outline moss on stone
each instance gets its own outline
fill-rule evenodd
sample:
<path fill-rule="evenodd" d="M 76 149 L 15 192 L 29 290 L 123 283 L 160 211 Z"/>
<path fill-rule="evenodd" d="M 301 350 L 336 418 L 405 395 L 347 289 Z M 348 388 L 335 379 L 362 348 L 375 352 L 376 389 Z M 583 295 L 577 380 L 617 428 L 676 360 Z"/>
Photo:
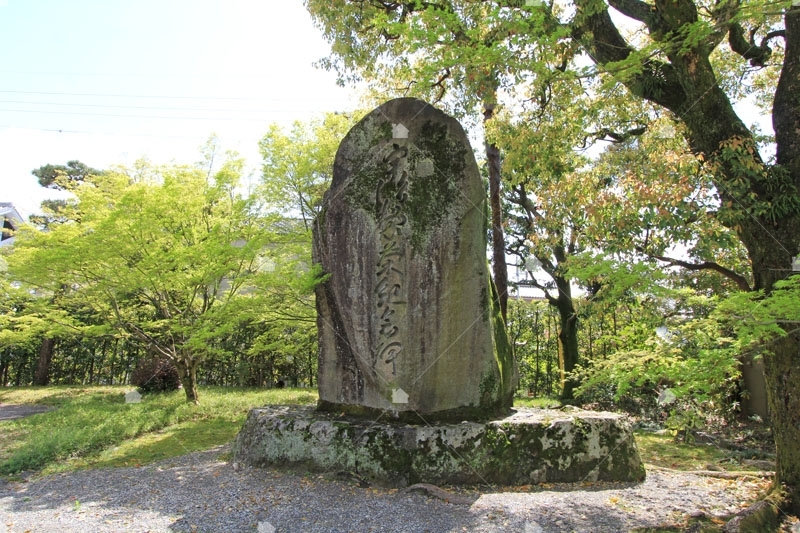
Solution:
<path fill-rule="evenodd" d="M 407 213 L 411 221 L 412 233 L 411 241 L 414 248 L 420 250 L 425 243 L 431 230 L 439 226 L 444 218 L 449 215 L 458 193 L 458 184 L 462 182 L 466 164 L 467 149 L 464 144 L 450 138 L 446 125 L 426 121 L 422 126 L 410 153 L 410 168 L 414 169 L 421 160 L 428 159 L 433 162 L 434 172 L 430 176 L 412 179 L 410 183 L 409 196 L 407 203 Z"/>
<path fill-rule="evenodd" d="M 480 383 L 479 388 L 481 400 L 481 407 L 493 406 L 496 401 L 496 394 L 498 387 L 498 377 L 497 372 L 493 369 L 486 373 Z"/>
<path fill-rule="evenodd" d="M 590 480 L 617 481 L 641 481 L 644 477 L 644 471 L 634 443 L 629 438 L 628 423 L 615 415 L 586 412 L 576 415 L 561 415 L 549 423 L 530 409 L 519 419 L 517 415 L 491 423 L 430 424 L 418 425 L 365 421 L 297 408 L 287 411 L 266 408 L 252 411 L 235 444 L 234 458 L 255 465 L 272 465 L 320 471 L 348 470 L 381 484 L 400 486 L 417 482 L 440 483 L 466 483 L 521 484 L 564 481 L 571 482 Z M 609 447 L 598 445 L 604 441 Z"/>
<path fill-rule="evenodd" d="M 360 157 L 353 161 L 354 172 L 345 184 L 348 203 L 353 207 L 362 209 L 377 219 L 375 196 L 378 184 L 383 180 L 382 191 L 387 197 L 398 194 L 397 185 L 385 179 L 388 169 L 383 158 L 393 146 L 408 148 L 409 196 L 402 206 L 409 220 L 411 245 L 420 252 L 426 243 L 430 232 L 441 225 L 443 219 L 449 215 L 459 193 L 458 187 L 466 166 L 467 149 L 463 144 L 449 137 L 446 124 L 436 124 L 429 120 L 424 123 L 412 143 L 392 139 L 391 124 L 385 121 L 376 127 L 373 120 L 366 120 L 355 128 L 361 128 L 363 137 L 370 140 Z M 415 167 L 423 160 L 431 161 L 434 168 L 433 174 L 423 177 L 414 176 Z"/>
<path fill-rule="evenodd" d="M 513 403 L 513 397 L 518 381 L 513 351 L 510 343 L 500 309 L 498 293 L 494 284 L 490 278 L 489 283 L 489 289 L 491 293 L 491 317 L 493 329 L 495 358 L 500 374 L 499 393 L 497 397 L 501 407 L 510 407 Z"/>

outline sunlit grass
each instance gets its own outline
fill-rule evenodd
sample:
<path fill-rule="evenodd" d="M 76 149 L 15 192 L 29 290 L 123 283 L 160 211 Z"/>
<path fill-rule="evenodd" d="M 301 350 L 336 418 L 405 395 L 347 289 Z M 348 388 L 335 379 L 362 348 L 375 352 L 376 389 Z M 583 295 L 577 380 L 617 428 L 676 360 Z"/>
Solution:
<path fill-rule="evenodd" d="M 199 450 L 207 450 L 231 442 L 238 432 L 249 410 L 254 407 L 270 404 L 311 404 L 317 401 L 316 391 L 307 389 L 255 389 L 200 387 L 200 405 L 187 404 L 183 391 L 145 396 L 141 404 L 125 404 L 124 395 L 131 386 L 111 386 L 79 387 L 33 387 L 0 389 L 0 403 L 53 406 L 53 410 L 21 419 L 0 422 L 0 474 L 10 475 L 27 469 L 49 473 L 90 467 L 137 466 Z M 754 470 L 758 468 L 740 464 L 730 451 L 712 445 L 676 443 L 671 435 L 636 432 L 637 444 L 645 464 L 680 470 L 702 470 L 714 465 L 727 469 Z M 516 398 L 514 407 L 557 408 L 560 404 L 557 399 L 537 398 Z"/>
<path fill-rule="evenodd" d="M 690 444 L 675 442 L 674 436 L 667 434 L 659 434 L 637 431 L 635 435 L 637 446 L 644 463 L 660 467 L 681 470 L 705 470 L 710 467 L 728 470 L 748 471 L 756 471 L 757 467 L 741 463 L 737 454 L 730 450 L 706 443 Z"/>
<path fill-rule="evenodd" d="M 516 397 L 514 400 L 514 407 L 544 408 L 557 408 L 561 407 L 561 402 L 556 398 L 543 398 L 521 397 Z"/>
<path fill-rule="evenodd" d="M 113 386 L 109 387 L 61 387 L 0 389 L 0 403 L 51 405 L 55 410 L 20 419 L 0 422 L 0 474 L 12 474 L 25 470 L 40 470 L 45 473 L 97 466 L 139 465 L 197 450 L 208 449 L 230 442 L 238 432 L 248 411 L 253 407 L 270 404 L 308 404 L 317 401 L 316 391 L 305 389 L 254 389 L 203 387 L 199 390 L 200 405 L 187 404 L 183 391 L 146 395 L 140 404 L 125 404 L 124 395 L 132 387 Z"/>

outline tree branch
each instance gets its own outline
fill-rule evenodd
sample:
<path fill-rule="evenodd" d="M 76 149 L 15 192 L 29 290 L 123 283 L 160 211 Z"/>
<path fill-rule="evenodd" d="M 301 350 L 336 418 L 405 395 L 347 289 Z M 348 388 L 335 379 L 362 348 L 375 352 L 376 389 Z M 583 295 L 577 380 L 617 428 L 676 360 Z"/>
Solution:
<path fill-rule="evenodd" d="M 649 27 L 653 20 L 654 8 L 643 1 L 637 0 L 609 0 L 609 5 L 624 15 L 635 20 L 645 23 Z"/>
<path fill-rule="evenodd" d="M 545 217 L 539 212 L 537 208 L 527 195 L 523 184 L 512 189 L 516 196 L 508 195 L 507 200 L 512 203 L 518 205 L 524 209 L 526 214 L 526 230 L 531 234 L 534 230 L 534 221 L 544 221 Z M 554 265 L 550 258 L 534 254 L 537 260 L 541 263 L 542 267 L 549 275 L 554 276 L 556 269 L 556 265 Z"/>
<path fill-rule="evenodd" d="M 516 197 L 510 195 L 507 200 L 523 208 L 528 215 L 529 223 L 532 225 L 534 219 L 543 220 L 544 216 L 539 212 L 535 204 L 528 197 L 523 185 L 520 185 L 512 189 L 517 195 Z"/>
<path fill-rule="evenodd" d="M 606 140 L 612 143 L 618 144 L 626 141 L 632 137 L 644 134 L 647 130 L 647 126 L 641 126 L 622 132 L 615 132 L 608 128 L 603 128 L 596 132 L 588 132 L 584 138 L 583 143 L 584 148 L 587 144 L 588 139 L 592 138 L 596 141 L 602 140 Z"/>
<path fill-rule="evenodd" d="M 437 96 L 432 103 L 435 104 L 439 102 L 445 95 L 446 91 L 445 81 L 451 77 L 451 72 L 449 68 L 445 68 L 444 72 L 441 75 L 431 86 L 431 88 L 438 88 L 438 92 Z"/>
<path fill-rule="evenodd" d="M 641 249 L 637 250 L 648 256 L 660 261 L 666 262 L 672 265 L 681 267 L 691 271 L 710 270 L 714 271 L 735 282 L 741 291 L 748 292 L 753 291 L 746 278 L 732 270 L 722 266 L 715 262 L 709 261 L 705 261 L 701 263 L 693 263 L 686 261 L 661 255 L 650 254 Z"/>
<path fill-rule="evenodd" d="M 542 291 L 545 297 L 550 305 L 556 305 L 557 301 L 549 292 L 548 288 L 538 282 L 533 275 L 533 272 L 525 267 L 524 262 L 527 254 L 519 250 L 523 248 L 528 251 L 528 246 L 525 245 L 525 239 L 517 239 L 516 246 L 512 245 L 508 247 L 507 251 L 516 256 L 522 264 L 523 269 L 530 275 L 530 279 L 526 279 L 518 284 L 534 287 Z M 552 273 L 548 271 L 545 263 L 551 263 L 545 258 L 540 258 L 534 252 L 533 256 L 541 263 L 544 270 L 552 277 Z M 516 264 L 518 269 L 521 264 Z"/>
<path fill-rule="evenodd" d="M 556 306 L 558 302 L 558 299 L 553 297 L 545 286 L 540 284 L 532 275 L 531 279 L 525 281 L 528 285 L 533 287 L 542 291 L 549 304 L 553 306 Z"/>
<path fill-rule="evenodd" d="M 576 4 L 578 11 L 572 33 L 573 38 L 582 45 L 584 49 L 596 64 L 607 67 L 611 64 L 624 61 L 635 51 L 622 36 L 611 18 L 607 9 L 596 10 L 596 5 L 588 0 L 578 0 Z M 651 58 L 644 61 L 641 72 L 621 80 L 633 94 L 679 113 L 687 99 L 686 92 L 678 77 L 673 65 Z"/>
<path fill-rule="evenodd" d="M 738 12 L 740 5 L 740 0 L 729 0 L 725 2 L 719 2 L 712 11 L 711 9 L 710 15 L 714 22 L 714 30 L 706 40 L 710 49 L 716 48 L 728 32 L 730 23 Z"/>
<path fill-rule="evenodd" d="M 762 40 L 760 45 L 756 45 L 755 38 L 756 29 L 751 30 L 749 37 L 749 41 L 745 39 L 743 27 L 738 23 L 731 23 L 729 29 L 728 38 L 731 49 L 745 59 L 749 60 L 751 65 L 757 67 L 763 67 L 767 62 L 771 56 L 772 50 L 768 45 L 770 40 L 777 37 L 785 37 L 785 30 L 776 30 L 768 33 Z"/>

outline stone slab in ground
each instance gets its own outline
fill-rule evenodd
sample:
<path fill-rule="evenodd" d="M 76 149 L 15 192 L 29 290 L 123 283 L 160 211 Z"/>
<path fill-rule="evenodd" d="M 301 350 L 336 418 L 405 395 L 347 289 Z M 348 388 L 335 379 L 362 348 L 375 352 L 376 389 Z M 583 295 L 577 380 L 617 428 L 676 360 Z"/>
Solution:
<path fill-rule="evenodd" d="M 378 419 L 355 418 L 301 406 L 270 406 L 251 410 L 234 446 L 234 462 L 258 466 L 277 466 L 317 472 L 350 472 L 381 485 L 402 486 L 415 483 L 524 485 L 548 482 L 613 481 L 643 481 L 645 472 L 629 423 L 623 415 L 577 409 L 551 410 L 519 408 L 509 416 L 486 422 L 445 423 L 418 425 L 392 421 L 390 411 Z"/>

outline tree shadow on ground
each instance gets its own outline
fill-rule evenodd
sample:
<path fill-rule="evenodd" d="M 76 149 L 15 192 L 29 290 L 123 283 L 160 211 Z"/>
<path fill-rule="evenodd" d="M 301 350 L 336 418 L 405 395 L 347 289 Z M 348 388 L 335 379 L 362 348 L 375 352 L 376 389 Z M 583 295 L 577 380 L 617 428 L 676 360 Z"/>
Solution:
<path fill-rule="evenodd" d="M 352 481 L 336 481 L 317 475 L 300 475 L 268 469 L 237 468 L 217 458 L 227 450 L 221 446 L 211 451 L 199 452 L 138 468 L 114 468 L 78 471 L 0 487 L 0 510 L 19 527 L 48 528 L 46 516 L 51 517 L 53 527 L 74 515 L 81 527 L 97 531 L 117 531 L 125 528 L 183 531 L 256 531 L 259 523 L 268 524 L 277 531 L 476 531 L 495 532 L 616 531 L 663 525 L 663 517 L 641 522 L 633 521 L 624 506 L 609 506 L 606 497 L 591 497 L 603 487 L 587 486 L 567 492 L 567 487 L 559 487 L 564 491 L 490 492 L 463 491 L 459 494 L 468 497 L 465 503 L 453 504 L 440 499 L 394 489 L 365 488 Z M 636 485 L 626 483 L 622 490 L 632 490 Z"/>
<path fill-rule="evenodd" d="M 0 422 L 10 420 L 21 418 L 47 412 L 55 408 L 54 407 L 43 405 L 32 405 L 24 404 L 18 405 L 4 404 L 0 406 Z"/>

